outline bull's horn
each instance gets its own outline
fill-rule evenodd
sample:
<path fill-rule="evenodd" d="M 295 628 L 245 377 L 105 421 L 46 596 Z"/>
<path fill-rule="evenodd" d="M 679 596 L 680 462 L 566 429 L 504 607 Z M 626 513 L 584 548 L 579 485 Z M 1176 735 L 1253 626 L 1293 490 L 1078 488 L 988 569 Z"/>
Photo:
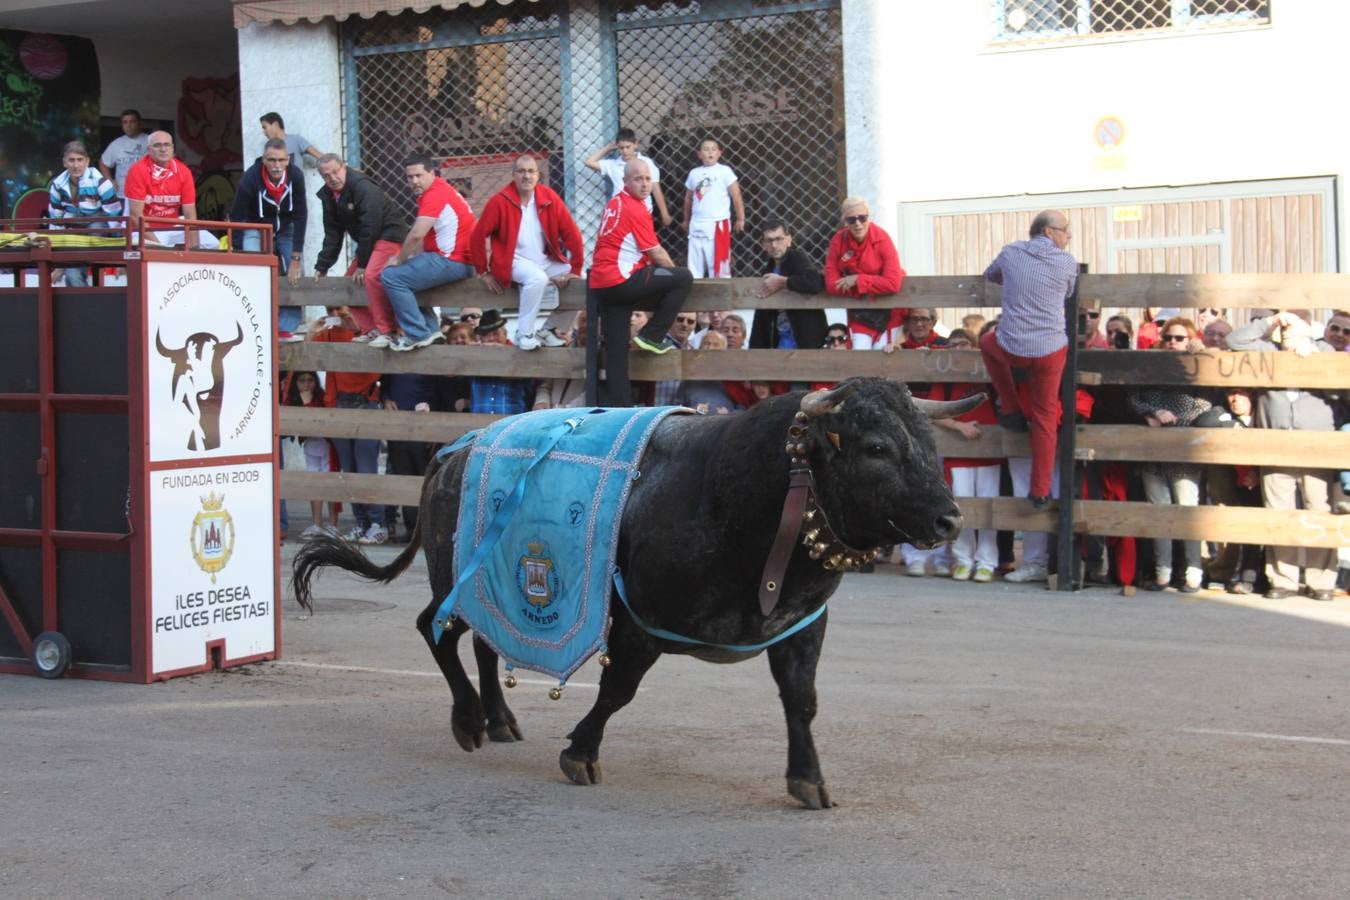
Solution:
<path fill-rule="evenodd" d="M 944 419 L 953 418 L 974 409 L 986 400 L 986 394 L 980 393 L 960 400 L 948 401 L 935 401 L 923 399 L 914 399 L 913 402 L 917 409 L 931 419 Z"/>
<path fill-rule="evenodd" d="M 848 381 L 832 389 L 822 389 L 810 392 L 803 397 L 800 404 L 800 410 L 808 416 L 814 418 L 838 410 L 846 398 L 857 387 L 856 382 Z"/>
<path fill-rule="evenodd" d="M 161 339 L 159 331 L 157 330 L 155 338 L 157 351 L 163 356 L 172 358 L 175 353 L 164 346 Z"/>

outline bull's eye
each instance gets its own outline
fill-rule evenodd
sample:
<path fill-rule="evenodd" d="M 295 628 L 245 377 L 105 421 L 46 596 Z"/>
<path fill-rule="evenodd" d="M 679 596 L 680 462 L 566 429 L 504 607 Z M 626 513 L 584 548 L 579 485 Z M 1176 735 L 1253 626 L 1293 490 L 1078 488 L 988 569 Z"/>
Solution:
<path fill-rule="evenodd" d="M 866 446 L 867 454 L 874 457 L 880 457 L 886 455 L 886 449 L 881 443 L 871 443 Z"/>

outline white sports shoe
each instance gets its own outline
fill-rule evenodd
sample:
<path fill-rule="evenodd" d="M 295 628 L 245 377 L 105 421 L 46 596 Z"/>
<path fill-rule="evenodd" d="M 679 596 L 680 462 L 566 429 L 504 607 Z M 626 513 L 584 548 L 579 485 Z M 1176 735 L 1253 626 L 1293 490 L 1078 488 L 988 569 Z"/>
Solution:
<path fill-rule="evenodd" d="M 560 338 L 550 328 L 543 328 L 536 332 L 535 337 L 544 348 L 559 348 L 567 346 L 567 342 Z"/>
<path fill-rule="evenodd" d="M 952 576 L 953 572 L 952 568 L 945 562 L 941 561 L 933 562 L 932 569 L 932 574 L 937 577 L 947 577 Z"/>
<path fill-rule="evenodd" d="M 980 565 L 976 567 L 973 577 L 973 582 L 984 583 L 992 582 L 994 572 L 993 568 L 984 565 Z"/>
<path fill-rule="evenodd" d="M 388 538 L 385 528 L 377 523 L 372 523 L 368 530 L 358 539 L 358 543 L 367 545 L 374 544 L 384 544 Z"/>
<path fill-rule="evenodd" d="M 909 576 L 922 577 L 926 575 L 926 564 L 922 561 L 918 561 L 907 564 L 905 574 Z"/>
<path fill-rule="evenodd" d="M 541 348 L 541 343 L 539 339 L 532 335 L 518 335 L 516 339 L 516 347 L 521 350 L 526 351 L 533 351 Z"/>
<path fill-rule="evenodd" d="M 1048 573 L 1044 565 L 1035 563 L 1021 565 L 1013 571 L 1008 573 L 1004 577 L 1005 581 L 1017 583 L 1042 582 L 1047 581 Z"/>
<path fill-rule="evenodd" d="M 965 564 L 958 564 L 952 571 L 951 576 L 953 580 L 964 581 L 969 580 L 972 576 L 972 570 L 970 566 Z"/>

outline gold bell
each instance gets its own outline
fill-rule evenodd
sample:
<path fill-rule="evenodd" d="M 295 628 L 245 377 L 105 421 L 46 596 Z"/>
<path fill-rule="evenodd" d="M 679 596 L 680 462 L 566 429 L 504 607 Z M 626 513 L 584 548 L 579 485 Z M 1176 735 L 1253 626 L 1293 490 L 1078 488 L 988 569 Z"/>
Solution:
<path fill-rule="evenodd" d="M 599 665 L 603 668 L 608 668 L 612 662 L 612 658 L 607 653 L 603 653 L 599 658 Z"/>
<path fill-rule="evenodd" d="M 550 688 L 549 694 L 548 692 L 549 699 L 556 701 L 561 699 L 562 693 L 562 689 L 559 687 Z"/>
<path fill-rule="evenodd" d="M 829 548 L 827 544 L 823 542 L 816 542 L 812 549 L 817 555 L 823 555 L 827 552 Z"/>
<path fill-rule="evenodd" d="M 816 515 L 816 511 L 813 507 L 804 511 L 803 515 L 803 519 L 805 522 L 809 522 L 813 521 Z"/>
<path fill-rule="evenodd" d="M 509 689 L 517 686 L 518 682 L 514 674 L 508 673 L 504 680 L 505 687 Z"/>
<path fill-rule="evenodd" d="M 806 540 L 811 543 L 815 543 L 820 533 L 820 528 L 814 528 L 805 533 Z"/>
<path fill-rule="evenodd" d="M 838 569 L 842 567 L 843 561 L 843 554 L 835 554 L 834 556 L 830 557 L 829 562 L 833 568 Z"/>

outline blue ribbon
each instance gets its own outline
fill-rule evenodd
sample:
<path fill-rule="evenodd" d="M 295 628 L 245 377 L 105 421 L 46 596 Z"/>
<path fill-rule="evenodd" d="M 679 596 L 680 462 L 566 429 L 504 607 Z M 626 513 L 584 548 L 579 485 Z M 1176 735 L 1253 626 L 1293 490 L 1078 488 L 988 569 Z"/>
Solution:
<path fill-rule="evenodd" d="M 663 629 L 650 626 L 639 617 L 632 608 L 627 597 L 621 572 L 616 567 L 613 577 L 614 584 L 619 597 L 633 619 L 642 629 L 652 636 L 683 643 L 694 644 L 734 652 L 748 653 L 762 650 L 789 637 L 812 624 L 825 612 L 827 604 L 823 604 L 815 611 L 769 640 L 758 644 L 744 645 L 711 643 L 685 636 Z"/>
<path fill-rule="evenodd" d="M 498 542 L 520 505 L 524 496 L 527 476 L 566 435 L 581 425 L 582 417 L 578 416 L 567 420 L 556 426 L 550 431 L 538 453 L 521 475 L 511 493 L 502 503 L 473 554 L 450 592 L 437 609 L 432 625 L 434 643 L 438 643 L 449 623 L 458 600 L 460 590 L 476 573 Z M 438 451 L 437 457 L 441 459 L 477 439 L 479 432 L 475 431 L 464 435 L 449 447 Z"/>

